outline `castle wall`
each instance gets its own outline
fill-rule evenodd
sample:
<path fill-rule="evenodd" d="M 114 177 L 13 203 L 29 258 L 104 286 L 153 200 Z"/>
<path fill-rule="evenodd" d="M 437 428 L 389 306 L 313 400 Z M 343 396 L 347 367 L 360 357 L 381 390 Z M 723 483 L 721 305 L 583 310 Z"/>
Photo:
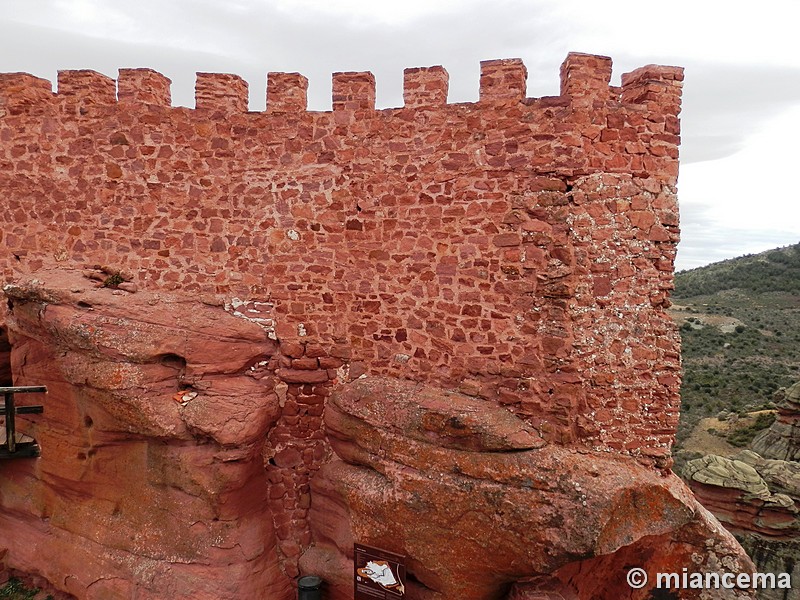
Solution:
<path fill-rule="evenodd" d="M 230 307 L 252 307 L 277 341 L 302 348 L 284 359 L 279 373 L 289 385 L 337 382 L 365 372 L 431 382 L 502 403 L 537 427 L 548 440 L 662 457 L 668 454 L 678 416 L 679 341 L 665 312 L 679 230 L 676 200 L 681 69 L 649 66 L 623 76 L 622 87 L 610 87 L 611 59 L 571 53 L 563 65 L 559 97 L 525 98 L 526 69 L 519 59 L 482 62 L 479 102 L 447 105 L 447 72 L 440 67 L 405 70 L 404 107 L 375 110 L 375 80 L 370 73 L 334 73 L 332 112 L 306 111 L 306 79 L 299 74 L 269 74 L 266 112 L 247 112 L 247 84 L 235 75 L 197 74 L 196 109 L 170 107 L 169 79 L 149 69 L 123 69 L 116 81 L 92 71 L 61 71 L 55 94 L 49 82 L 24 74 L 0 75 L 0 248 L 0 265 L 6 280 L 50 266 L 77 267 L 104 265 L 128 274 L 142 288 L 225 300 Z M 319 347 L 314 357 L 302 356 L 306 346 Z"/>

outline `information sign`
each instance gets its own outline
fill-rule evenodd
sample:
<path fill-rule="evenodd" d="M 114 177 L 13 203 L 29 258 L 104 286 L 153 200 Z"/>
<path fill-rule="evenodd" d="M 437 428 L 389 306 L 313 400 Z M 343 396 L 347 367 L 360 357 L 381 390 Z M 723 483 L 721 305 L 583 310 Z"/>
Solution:
<path fill-rule="evenodd" d="M 405 557 L 391 552 L 361 544 L 355 544 L 354 553 L 354 566 L 355 600 L 396 600 L 405 596 L 405 586 L 406 576 Z"/>

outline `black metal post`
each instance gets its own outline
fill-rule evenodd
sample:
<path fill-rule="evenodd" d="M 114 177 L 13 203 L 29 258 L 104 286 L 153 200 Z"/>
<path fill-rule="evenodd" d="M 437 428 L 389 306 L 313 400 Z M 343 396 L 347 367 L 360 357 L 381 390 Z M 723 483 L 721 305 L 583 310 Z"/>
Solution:
<path fill-rule="evenodd" d="M 323 581 L 319 576 L 303 576 L 298 581 L 298 600 L 321 600 L 322 596 L 321 588 Z"/>
<path fill-rule="evenodd" d="M 14 396 L 13 392 L 5 392 L 5 418 L 6 440 L 9 453 L 14 453 L 16 450 L 15 414 L 14 400 Z"/>

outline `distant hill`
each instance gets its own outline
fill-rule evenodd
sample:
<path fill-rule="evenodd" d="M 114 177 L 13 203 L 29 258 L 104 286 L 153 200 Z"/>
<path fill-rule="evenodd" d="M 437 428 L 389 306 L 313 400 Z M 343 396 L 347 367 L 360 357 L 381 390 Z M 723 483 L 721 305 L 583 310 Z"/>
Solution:
<path fill-rule="evenodd" d="M 701 418 L 712 416 L 724 410 L 741 413 L 769 407 L 772 395 L 779 387 L 786 387 L 800 379 L 800 244 L 716 263 L 703 267 L 677 273 L 671 312 L 681 331 L 684 376 L 681 391 L 682 409 L 678 435 L 678 448 Z"/>
<path fill-rule="evenodd" d="M 800 243 L 794 245 L 723 261 L 695 269 L 679 272 L 676 276 L 674 297 L 682 298 L 713 294 L 726 290 L 739 289 L 754 292 L 788 292 L 800 295 Z"/>

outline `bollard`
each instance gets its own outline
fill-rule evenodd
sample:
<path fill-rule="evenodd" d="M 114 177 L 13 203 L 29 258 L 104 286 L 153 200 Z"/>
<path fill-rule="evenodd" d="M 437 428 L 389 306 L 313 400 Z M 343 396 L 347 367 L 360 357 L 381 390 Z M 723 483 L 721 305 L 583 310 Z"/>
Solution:
<path fill-rule="evenodd" d="M 322 596 L 321 593 L 322 579 L 317 576 L 303 576 L 298 581 L 298 600 L 321 600 Z"/>

